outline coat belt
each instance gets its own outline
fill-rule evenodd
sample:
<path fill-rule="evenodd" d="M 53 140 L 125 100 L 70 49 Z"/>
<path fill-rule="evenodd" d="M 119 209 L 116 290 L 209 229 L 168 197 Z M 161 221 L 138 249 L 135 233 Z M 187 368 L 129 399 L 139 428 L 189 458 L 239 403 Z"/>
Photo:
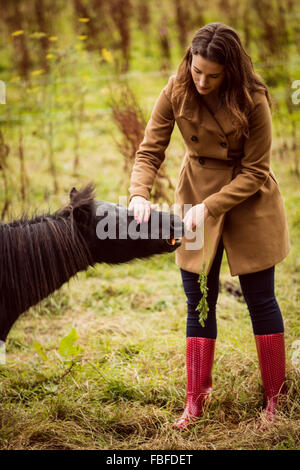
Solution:
<path fill-rule="evenodd" d="M 225 169 L 229 167 L 237 167 L 241 165 L 241 162 L 242 156 L 229 156 L 226 160 L 215 158 L 204 156 L 190 156 L 190 158 L 197 160 L 198 160 L 199 165 L 203 166 L 203 167 L 219 169 Z"/>

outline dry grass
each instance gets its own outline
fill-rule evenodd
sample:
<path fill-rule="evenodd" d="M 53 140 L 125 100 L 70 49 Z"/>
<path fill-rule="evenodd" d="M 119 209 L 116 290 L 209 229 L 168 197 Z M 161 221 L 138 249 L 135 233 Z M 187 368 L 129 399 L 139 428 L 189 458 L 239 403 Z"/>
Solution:
<path fill-rule="evenodd" d="M 258 367 L 254 341 L 246 306 L 226 292 L 220 293 L 218 302 L 219 330 L 214 368 L 214 389 L 210 404 L 198 426 L 184 434 L 171 430 L 171 425 L 182 409 L 185 396 L 185 359 L 184 355 L 185 301 L 177 269 L 168 254 L 152 260 L 116 267 L 100 267 L 81 275 L 55 296 L 57 306 L 64 305 L 63 311 L 36 309 L 25 314 L 14 327 L 8 342 L 7 365 L 1 368 L 0 440 L 2 449 L 255 449 L 299 449 L 300 422 L 299 387 L 299 370 L 291 364 L 293 333 L 287 327 L 287 349 L 288 363 L 287 372 L 288 396 L 275 424 L 263 432 L 256 428 L 263 404 L 263 392 Z M 67 334 L 73 327 L 79 335 L 78 343 L 83 347 L 83 354 L 70 372 L 64 376 L 67 366 L 58 360 L 56 353 L 60 338 Z M 41 361 L 32 346 L 33 341 L 41 342 L 46 352 L 47 360 Z M 223 262 L 221 280 L 228 278 L 227 267 Z M 296 318 L 296 306 L 290 310 L 289 321 Z M 277 279 L 285 275 L 284 266 L 279 266 Z M 297 286 L 292 285 L 291 298 L 297 293 Z M 277 296 L 280 304 L 281 293 L 279 289 Z M 138 278 L 132 277 L 136 269 Z M 105 272 L 105 281 L 100 275 Z"/>
<path fill-rule="evenodd" d="M 298 179 L 290 170 L 292 162 L 275 160 L 271 163 L 285 200 L 292 244 L 291 254 L 276 267 L 276 295 L 285 320 L 286 336 L 288 397 L 275 425 L 264 431 L 256 430 L 256 424 L 263 406 L 263 393 L 249 314 L 245 304 L 223 289 L 218 298 L 218 336 L 213 374 L 214 388 L 210 405 L 197 427 L 186 433 L 181 434 L 171 429 L 171 425 L 183 408 L 185 396 L 185 327 L 186 305 L 179 272 L 173 254 L 113 267 L 103 265 L 81 274 L 38 308 L 30 310 L 20 318 L 10 333 L 7 345 L 7 364 L 0 367 L 0 449 L 279 449 L 299 449 L 300 423 L 299 364 L 292 364 L 293 342 L 300 339 L 299 318 L 299 284 L 300 196 Z M 101 137 L 88 139 L 78 178 L 74 180 L 70 171 L 72 159 L 67 149 L 71 140 L 63 127 L 56 140 L 62 139 L 65 145 L 59 155 L 61 192 L 51 200 L 52 206 L 66 203 L 66 195 L 73 185 L 82 184 L 94 177 L 98 198 L 118 202 L 120 188 L 115 176 L 122 159 L 112 152 L 111 125 L 107 117 L 97 123 Z M 27 148 L 28 170 L 35 184 L 30 198 L 40 201 L 48 182 L 39 150 L 28 137 Z M 79 335 L 77 342 L 82 348 L 82 354 L 68 373 L 69 364 L 59 361 L 57 354 L 59 342 L 74 327 Z M 168 171 L 175 184 L 183 151 L 179 132 L 175 129 L 166 161 Z M 224 253 L 221 281 L 231 280 L 238 285 L 238 278 L 231 278 Z M 43 362 L 33 347 L 34 340 L 44 347 L 47 359 Z M 154 97 L 163 84 L 157 82 Z"/>

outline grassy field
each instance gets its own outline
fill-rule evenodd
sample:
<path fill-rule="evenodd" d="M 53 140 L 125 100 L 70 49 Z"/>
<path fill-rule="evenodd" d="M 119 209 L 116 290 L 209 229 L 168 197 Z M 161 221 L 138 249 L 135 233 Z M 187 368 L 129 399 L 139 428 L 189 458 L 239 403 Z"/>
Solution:
<path fill-rule="evenodd" d="M 299 384 L 299 362 L 292 361 L 294 342 L 300 339 L 299 314 L 300 191 L 299 181 L 291 169 L 294 162 L 273 158 L 272 167 L 279 182 L 287 210 L 292 246 L 289 256 L 276 267 L 276 294 L 285 322 L 286 334 L 288 399 L 275 425 L 266 431 L 258 431 L 255 426 L 263 405 L 263 393 L 249 314 L 246 306 L 222 288 L 218 300 L 218 335 L 213 373 L 214 387 L 211 403 L 198 426 L 183 435 L 170 429 L 172 423 L 182 410 L 185 397 L 185 327 L 186 307 L 179 269 L 175 264 L 175 254 L 156 256 L 149 260 L 136 261 L 120 266 L 100 265 L 83 273 L 37 307 L 24 314 L 14 326 L 7 341 L 7 364 L 0 367 L 0 445 L 2 449 L 299 449 L 300 421 Z M 58 159 L 61 187 L 57 196 L 32 205 L 39 211 L 50 205 L 52 211 L 66 201 L 73 184 L 81 185 L 90 180 L 95 181 L 98 198 L 117 201 L 120 194 L 120 181 L 115 177 L 123 161 L 114 148 L 112 138 L 113 128 L 109 116 L 104 115 L 95 122 L 95 139 L 88 137 L 93 127 L 91 122 L 83 132 L 86 138 L 79 176 L 70 176 L 68 145 L 71 134 L 67 134 Z M 38 201 L 50 177 L 43 170 L 44 161 L 29 127 L 26 132 L 27 171 L 32 181 L 30 199 Z M 184 147 L 176 129 L 165 159 L 168 170 L 175 183 Z M 166 78 L 154 79 L 150 77 L 145 85 L 145 106 L 149 109 Z M 82 348 L 61 354 L 62 343 L 74 328 L 78 336 L 75 344 Z M 220 282 L 228 280 L 238 285 L 238 277 L 231 278 L 224 251 Z M 59 129 L 58 145 L 64 131 Z M 19 207 L 16 202 L 13 212 L 18 213 Z"/>
<path fill-rule="evenodd" d="M 295 169 L 296 156 L 291 151 L 277 152 L 282 140 L 292 135 L 291 120 L 299 121 L 299 106 L 291 116 L 286 109 L 274 115 L 274 132 L 272 168 L 280 187 L 287 213 L 292 248 L 287 258 L 275 268 L 276 296 L 284 318 L 286 338 L 288 396 L 275 424 L 267 430 L 258 430 L 256 424 L 263 406 L 263 391 L 250 318 L 245 302 L 241 302 L 224 288 L 225 280 L 239 285 L 238 277 L 231 278 L 225 252 L 220 277 L 222 286 L 217 305 L 218 333 L 214 366 L 212 400 L 199 424 L 184 434 L 170 428 L 184 408 L 186 382 L 185 357 L 186 301 L 174 253 L 118 266 L 98 265 L 79 275 L 55 294 L 21 316 L 9 334 L 6 346 L 6 364 L 0 365 L 0 449 L 251 449 L 283 450 L 300 449 L 300 352 L 296 342 L 300 342 L 299 305 L 300 287 L 300 184 Z M 40 70 L 33 71 L 27 84 L 12 72 L 6 47 L 1 48 L 2 79 L 7 83 L 7 105 L 0 107 L 1 130 L 9 149 L 6 172 L 10 208 L 5 220 L 19 217 L 23 209 L 33 212 L 54 211 L 68 202 L 68 194 L 73 186 L 81 187 L 91 180 L 95 183 L 97 199 L 119 202 L 119 196 L 128 196 L 128 176 L 123 173 L 123 158 L 118 152 L 115 140 L 121 136 L 112 119 L 108 99 L 111 84 L 117 92 L 120 85 L 114 80 L 111 63 L 87 52 L 81 41 L 65 30 L 66 48 L 60 38 L 50 47 L 51 73 L 47 76 Z M 160 61 L 157 41 L 148 54 L 144 53 L 145 36 L 135 29 L 131 54 L 131 70 L 127 78 L 147 118 L 160 91 L 174 70 L 159 74 Z M 163 165 L 175 186 L 184 152 L 184 143 L 176 127 Z M 293 47 L 290 65 L 290 76 L 297 78 L 299 64 L 297 51 Z M 282 105 L 287 88 L 280 84 L 271 91 Z M 171 65 L 178 64 L 181 52 L 176 42 Z M 57 189 L 50 171 L 51 158 L 56 171 Z M 77 154 L 79 158 L 78 172 L 73 173 L 73 164 Z M 1 179 L 0 204 L 4 203 L 3 179 Z M 22 198 L 22 177 L 26 184 L 26 195 Z M 259 73 L 265 72 L 264 65 L 260 65 Z M 260 42 L 253 40 L 255 50 Z"/>

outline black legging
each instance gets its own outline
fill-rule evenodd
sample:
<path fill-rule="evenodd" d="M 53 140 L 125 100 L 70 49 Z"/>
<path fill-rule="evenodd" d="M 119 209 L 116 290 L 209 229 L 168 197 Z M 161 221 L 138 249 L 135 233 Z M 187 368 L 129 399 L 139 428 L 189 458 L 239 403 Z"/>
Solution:
<path fill-rule="evenodd" d="M 275 266 L 264 270 L 249 274 L 239 275 L 240 284 L 251 318 L 253 331 L 255 335 L 271 334 L 284 332 L 284 327 L 281 312 L 274 294 L 274 280 Z M 202 337 L 216 339 L 217 335 L 216 307 L 219 290 L 219 277 L 224 248 L 222 236 L 213 263 L 207 278 L 207 283 L 208 291 L 207 300 L 209 308 L 207 319 L 203 328 L 198 321 L 199 316 L 199 312 L 195 310 L 202 295 L 200 291 L 200 285 L 198 282 L 199 275 L 180 268 L 183 286 L 187 300 L 187 318 L 186 337 Z"/>

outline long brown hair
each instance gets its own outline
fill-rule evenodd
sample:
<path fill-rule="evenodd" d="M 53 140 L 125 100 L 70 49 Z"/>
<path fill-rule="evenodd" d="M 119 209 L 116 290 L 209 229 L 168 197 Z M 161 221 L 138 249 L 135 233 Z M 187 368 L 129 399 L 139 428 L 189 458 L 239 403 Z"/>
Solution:
<path fill-rule="evenodd" d="M 255 72 L 251 58 L 242 46 L 238 33 L 232 28 L 220 22 L 214 22 L 206 25 L 198 30 L 194 36 L 177 71 L 177 80 L 185 87 L 193 87 L 195 88 L 191 73 L 192 55 L 199 54 L 204 58 L 210 61 L 215 62 L 224 66 L 225 76 L 220 86 L 220 92 L 227 107 L 233 115 L 233 120 L 236 126 L 235 135 L 248 137 L 249 133 L 248 120 L 247 115 L 253 106 L 253 102 L 250 92 L 258 91 L 265 93 L 270 109 L 273 104 L 268 90 L 261 77 Z"/>

